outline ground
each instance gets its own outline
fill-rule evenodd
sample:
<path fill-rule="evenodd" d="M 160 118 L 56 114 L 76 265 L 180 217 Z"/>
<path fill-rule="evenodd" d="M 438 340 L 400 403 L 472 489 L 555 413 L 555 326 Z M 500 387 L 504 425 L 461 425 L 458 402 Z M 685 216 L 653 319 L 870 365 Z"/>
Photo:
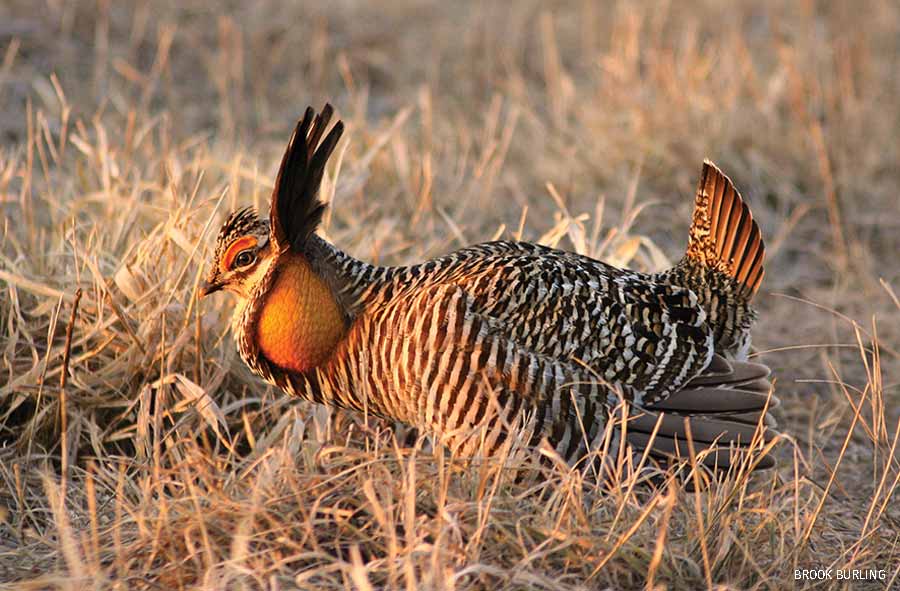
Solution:
<path fill-rule="evenodd" d="M 897 434 L 900 411 L 900 7 L 894 2 L 483 2 L 261 2 L 9 0 L 0 7 L 0 464 L 0 580 L 18 588 L 386 589 L 889 588 L 900 586 Z M 230 300 L 194 300 L 217 226 L 230 209 L 252 203 L 265 209 L 281 150 L 304 107 L 332 102 L 348 128 L 325 184 L 327 237 L 356 256 L 391 264 L 412 262 L 495 237 L 523 237 L 641 269 L 660 269 L 679 257 L 686 240 L 693 188 L 704 156 L 712 159 L 734 179 L 761 225 L 769 250 L 753 342 L 776 376 L 779 468 L 765 473 L 735 476 L 698 495 L 676 488 L 591 483 L 562 467 L 516 480 L 497 461 L 465 466 L 394 435 L 391 425 L 290 400 L 253 378 L 238 360 L 229 335 Z"/>

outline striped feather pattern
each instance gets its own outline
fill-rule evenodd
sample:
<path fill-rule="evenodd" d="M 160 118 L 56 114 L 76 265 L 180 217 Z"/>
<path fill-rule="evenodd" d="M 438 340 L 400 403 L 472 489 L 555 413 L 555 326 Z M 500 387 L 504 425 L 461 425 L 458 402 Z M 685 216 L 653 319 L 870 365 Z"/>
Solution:
<path fill-rule="evenodd" d="M 316 197 L 327 161 L 342 133 L 340 121 L 325 134 L 333 110 L 327 105 L 320 116 L 309 109 L 291 139 L 279 172 L 268 223 L 245 209 L 229 219 L 220 233 L 215 264 L 203 289 L 206 294 L 225 288 L 239 295 L 233 330 L 242 358 L 256 374 L 294 396 L 408 423 L 430 433 L 460 456 L 491 454 L 506 444 L 530 449 L 545 441 L 566 461 L 577 463 L 611 435 L 614 446 L 629 445 L 663 458 L 682 454 L 689 433 L 707 465 L 726 467 L 733 462 L 728 450 L 745 451 L 755 440 L 757 424 L 772 425 L 767 409 L 774 403 L 766 367 L 746 362 L 754 313 L 749 303 L 762 278 L 764 249 L 756 221 L 729 179 L 708 161 L 702 168 L 687 252 L 677 267 L 659 274 L 646 274 L 620 269 L 586 257 L 529 243 L 500 241 L 477 245 L 414 266 L 375 267 L 348 255 L 313 234 L 325 206 Z M 254 237 L 242 267 L 231 265 L 224 254 L 247 235 Z M 321 352 L 315 356 L 291 354 L 292 348 Z M 325 319 L 322 296 L 333 314 Z M 705 452 L 718 444 L 722 450 L 709 456 Z M 771 466 L 771 459 L 761 458 L 756 465 Z"/>
<path fill-rule="evenodd" d="M 643 406 L 663 401 L 702 374 L 714 355 L 714 333 L 694 291 L 659 281 L 659 277 L 618 269 L 589 258 L 528 243 L 498 242 L 477 245 L 419 265 L 404 267 L 376 267 L 357 260 L 313 235 L 308 246 L 309 255 L 351 318 L 348 334 L 327 362 L 304 375 L 284 371 L 262 357 L 252 338 L 259 308 L 249 304 L 236 318 L 236 334 L 244 360 L 258 374 L 291 394 L 317 402 L 361 411 L 411 424 L 430 433 L 461 456 L 498 449 L 514 431 L 520 444 L 535 446 L 544 437 L 564 459 L 574 463 L 599 444 L 610 412 L 621 396 Z M 758 410 L 760 396 L 737 392 L 734 413 Z M 269 283 L 265 278 L 251 302 L 263 302 Z M 689 413 L 697 413 L 698 403 L 694 395 Z M 715 385 L 705 390 L 715 397 Z M 714 384 L 728 382 L 724 376 Z"/>

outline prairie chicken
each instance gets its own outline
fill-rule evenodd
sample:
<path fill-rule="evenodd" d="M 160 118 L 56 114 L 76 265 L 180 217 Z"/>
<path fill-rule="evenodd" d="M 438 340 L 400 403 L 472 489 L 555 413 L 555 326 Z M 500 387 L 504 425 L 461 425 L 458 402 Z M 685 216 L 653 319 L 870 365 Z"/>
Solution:
<path fill-rule="evenodd" d="M 689 432 L 696 453 L 718 445 L 718 453 L 699 454 L 707 466 L 728 467 L 750 447 L 758 422 L 766 423 L 770 387 L 767 367 L 747 361 L 754 312 L 749 304 L 763 277 L 764 246 L 756 223 L 730 180 L 708 161 L 703 164 L 686 254 L 674 268 L 654 275 L 619 269 L 590 258 L 526 242 L 498 241 L 472 246 L 420 264 L 402 267 L 373 266 L 352 257 L 314 234 L 326 206 L 317 197 L 325 166 L 344 129 L 339 121 L 325 134 L 333 110 L 328 104 L 318 116 L 310 107 L 295 129 L 279 168 L 268 221 L 249 208 L 232 213 L 222 227 L 216 245 L 214 262 L 201 296 L 225 289 L 238 295 L 232 329 L 241 356 L 254 373 L 286 392 L 315 402 L 369 413 L 418 427 L 461 456 L 492 454 L 508 440 L 528 450 L 546 441 L 566 462 L 575 463 L 599 446 L 621 400 L 631 418 L 614 429 L 616 441 L 661 458 L 687 454 L 686 438 Z M 772 466 L 771 458 L 754 458 L 754 467 Z"/>

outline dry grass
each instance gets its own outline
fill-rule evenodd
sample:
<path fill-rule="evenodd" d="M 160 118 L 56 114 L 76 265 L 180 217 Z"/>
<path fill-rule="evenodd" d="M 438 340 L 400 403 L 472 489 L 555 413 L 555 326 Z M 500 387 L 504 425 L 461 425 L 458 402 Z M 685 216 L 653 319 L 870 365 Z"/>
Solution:
<path fill-rule="evenodd" d="M 900 11 L 894 2 L 836 3 L 537 3 L 336 3 L 328 8 L 270 0 L 209 8 L 205 2 L 11 1 L 0 7 L 0 197 L 3 210 L 0 261 L 0 579 L 20 588 L 388 589 L 781 588 L 817 584 L 793 579 L 795 568 L 884 569 L 887 580 L 825 585 L 834 589 L 900 586 L 900 512 L 897 508 L 900 356 L 900 205 Z M 402 443 L 383 423 L 290 401 L 251 377 L 238 360 L 228 334 L 229 301 L 193 299 L 214 228 L 236 204 L 265 204 L 278 157 L 294 120 L 307 104 L 336 104 L 350 131 L 338 151 L 338 183 L 326 182 L 334 204 L 327 221 L 327 236 L 356 255 L 388 263 L 411 262 L 496 235 L 540 240 L 646 270 L 663 266 L 684 246 L 692 190 L 702 157 L 711 156 L 735 178 L 764 228 L 770 255 L 756 342 L 778 375 L 779 422 L 787 436 L 778 448 L 779 469 L 748 479 L 738 476 L 699 496 L 678 489 L 620 486 L 601 492 L 562 468 L 512 483 L 499 464 L 464 466 Z"/>

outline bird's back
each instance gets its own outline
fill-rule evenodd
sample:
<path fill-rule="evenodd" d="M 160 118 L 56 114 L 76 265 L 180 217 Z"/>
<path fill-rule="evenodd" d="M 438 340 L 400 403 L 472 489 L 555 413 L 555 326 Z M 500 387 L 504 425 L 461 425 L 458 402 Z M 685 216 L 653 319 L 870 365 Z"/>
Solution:
<path fill-rule="evenodd" d="M 712 349 L 712 331 L 696 295 L 687 288 L 662 281 L 658 276 L 620 269 L 588 257 L 527 242 L 498 241 L 471 246 L 419 265 L 392 268 L 366 293 L 366 308 L 375 309 L 439 286 L 457 286 L 471 301 L 470 313 L 485 318 L 497 332 L 531 352 L 579 364 L 607 383 L 623 387 L 629 394 L 658 397 L 677 389 L 707 365 Z"/>

